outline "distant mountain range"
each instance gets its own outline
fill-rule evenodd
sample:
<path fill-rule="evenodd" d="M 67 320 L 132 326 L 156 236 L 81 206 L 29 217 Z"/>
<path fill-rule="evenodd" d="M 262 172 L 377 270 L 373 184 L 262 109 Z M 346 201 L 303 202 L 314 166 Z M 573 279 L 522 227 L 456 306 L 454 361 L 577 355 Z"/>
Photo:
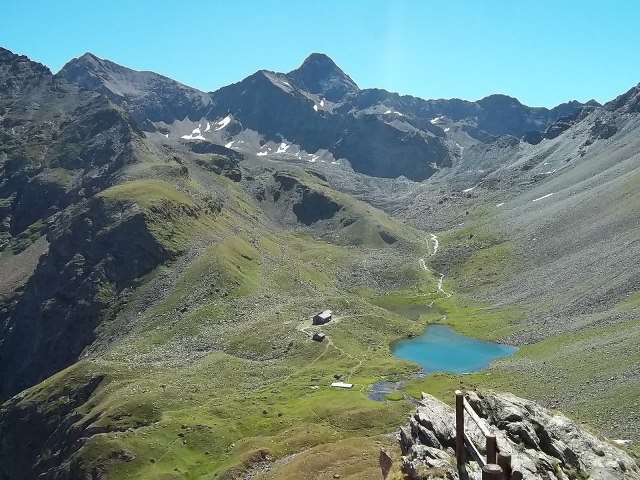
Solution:
<path fill-rule="evenodd" d="M 262 70 L 237 83 L 207 94 L 152 72 L 137 72 L 87 53 L 65 65 L 58 75 L 78 86 L 104 94 L 112 101 L 126 109 L 144 132 L 176 138 L 204 139 L 230 147 L 242 152 L 265 156 L 294 157 L 310 160 L 347 161 L 356 172 L 383 177 L 404 176 L 413 180 L 422 180 L 432 175 L 438 168 L 450 166 L 465 148 L 478 143 L 489 142 L 502 135 L 535 137 L 561 118 L 574 116 L 585 107 L 599 106 L 594 100 L 585 104 L 572 100 L 551 109 L 529 107 L 521 104 L 517 99 L 503 95 L 492 95 L 476 102 L 460 100 L 425 100 L 410 96 L 403 96 L 380 89 L 362 89 L 326 55 L 316 53 L 309 56 L 298 69 L 285 74 Z"/>

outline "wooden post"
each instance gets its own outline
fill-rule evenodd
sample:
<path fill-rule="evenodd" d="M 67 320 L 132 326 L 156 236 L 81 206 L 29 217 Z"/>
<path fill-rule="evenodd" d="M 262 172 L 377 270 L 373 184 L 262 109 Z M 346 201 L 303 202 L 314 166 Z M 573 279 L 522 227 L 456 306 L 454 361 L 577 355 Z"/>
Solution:
<path fill-rule="evenodd" d="M 502 469 L 499 465 L 495 464 L 486 464 L 482 469 L 482 480 L 504 480 L 504 474 Z"/>
<path fill-rule="evenodd" d="M 511 480 L 512 469 L 511 462 L 511 455 L 503 452 L 499 452 L 497 459 L 497 464 L 502 467 L 504 474 L 505 480 Z"/>
<path fill-rule="evenodd" d="M 486 436 L 486 448 L 487 464 L 497 464 L 497 443 L 495 435 L 491 434 L 491 435 Z"/>
<path fill-rule="evenodd" d="M 464 429 L 464 396 L 461 390 L 456 390 L 455 394 L 456 396 L 456 458 L 458 467 L 464 466 L 465 461 Z"/>

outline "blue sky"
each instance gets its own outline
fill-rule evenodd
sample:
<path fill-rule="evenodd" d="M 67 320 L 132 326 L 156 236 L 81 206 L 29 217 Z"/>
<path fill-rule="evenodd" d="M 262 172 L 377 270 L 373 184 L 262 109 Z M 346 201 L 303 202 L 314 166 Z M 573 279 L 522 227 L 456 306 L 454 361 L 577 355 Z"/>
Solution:
<path fill-rule="evenodd" d="M 551 106 L 570 99 L 607 101 L 640 82 L 640 2 L 633 0 L 600 1 L 596 0 L 468 0 L 464 1 L 442 0 L 305 0 L 211 0 L 207 1 L 139 0 L 84 1 L 76 0 L 32 0 L 27 5 L 21 0 L 3 0 L 0 45 L 44 63 L 56 72 L 67 60 L 88 51 L 135 69 L 152 70 L 206 91 L 240 80 L 260 68 L 286 72 L 298 66 L 310 52 L 325 52 L 362 87 L 377 87 L 425 98 L 461 98 L 475 100 L 495 92 L 509 94 L 532 106 Z"/>

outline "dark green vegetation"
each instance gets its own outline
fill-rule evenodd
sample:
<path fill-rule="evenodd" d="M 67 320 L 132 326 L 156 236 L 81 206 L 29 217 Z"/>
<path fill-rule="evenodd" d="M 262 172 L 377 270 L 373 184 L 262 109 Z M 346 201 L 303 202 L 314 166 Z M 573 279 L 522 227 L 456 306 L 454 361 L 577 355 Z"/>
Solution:
<path fill-rule="evenodd" d="M 101 191 L 94 199 L 101 213 L 108 207 L 126 213 L 105 230 L 111 232 L 128 224 L 127 210 L 140 217 L 140 231 L 134 234 L 134 242 L 145 242 L 144 248 L 173 263 L 142 276 L 150 269 L 122 271 L 112 282 L 105 278 L 96 294 L 106 306 L 122 302 L 106 323 L 99 324 L 92 348 L 96 353 L 4 405 L 2 455 L 12 456 L 13 446 L 26 443 L 34 431 L 46 432 L 41 441 L 10 463 L 3 462 L 6 476 L 17 477 L 27 471 L 76 476 L 105 472 L 117 478 L 161 478 L 164 474 L 187 478 L 248 468 L 261 457 L 283 455 L 342 438 L 386 433 L 402 422 L 411 406 L 407 402 L 377 403 L 366 399 L 366 387 L 382 376 L 406 374 L 416 368 L 390 357 L 389 344 L 395 338 L 420 332 L 423 325 L 376 306 L 361 295 L 362 289 L 378 295 L 391 286 L 411 288 L 417 279 L 425 290 L 434 289 L 433 278 L 419 271 L 413 249 L 421 249 L 421 235 L 355 200 L 339 203 L 344 197 L 303 172 L 276 173 L 268 169 L 260 174 L 284 192 L 295 206 L 294 190 L 300 188 L 298 201 L 304 202 L 305 191 L 313 191 L 339 205 L 333 220 L 340 235 L 332 243 L 297 229 L 280 231 L 258 209 L 259 203 L 228 179 L 199 169 L 197 161 L 186 164 L 197 173 L 184 177 L 178 188 L 158 179 L 137 178 Z M 325 329 L 329 339 L 322 343 L 312 342 L 311 314 L 327 306 L 334 309 L 337 317 Z M 219 211 L 208 209 L 198 177 L 214 184 L 224 201 Z M 356 385 L 355 389 L 341 392 L 328 386 L 337 374 Z M 115 250 L 125 256 L 117 265 L 141 262 L 125 245 Z M 124 300 L 122 285 L 136 285 L 138 291 Z M 398 239 L 391 247 L 380 238 L 380 230 Z M 72 223 L 66 224 L 65 238 L 79 236 Z M 149 302 L 161 283 L 170 291 Z M 341 217 L 357 220 L 340 231 Z M 282 187 L 284 177 L 296 185 Z M 145 170 L 138 164 L 131 169 Z"/>
<path fill-rule="evenodd" d="M 286 76 L 263 72 L 254 79 L 253 104 L 276 95 L 277 125 L 261 110 L 242 109 L 243 123 L 234 120 L 225 131 L 213 122 L 231 110 L 234 95 L 210 96 L 159 77 L 109 65 L 103 76 L 93 75 L 100 59 L 82 57 L 92 68 L 68 68 L 56 77 L 39 65 L 0 49 L 0 269 L 0 357 L 0 479 L 241 478 L 273 465 L 261 478 L 306 477 L 311 470 L 331 478 L 370 478 L 379 446 L 406 418 L 413 405 L 404 396 L 425 390 L 450 401 L 459 385 L 495 386 L 558 407 L 614 438 L 632 439 L 636 455 L 640 310 L 636 272 L 638 180 L 633 98 L 616 106 L 554 124 L 535 146 L 510 136 L 475 144 L 462 152 L 455 144 L 469 128 L 462 117 L 445 119 L 458 136 L 451 137 L 424 116 L 446 106 L 381 92 L 359 91 L 331 66 L 329 78 L 316 83 L 303 69 Z M 439 374 L 411 380 L 381 403 L 367 399 L 368 386 L 381 379 L 402 380 L 418 366 L 392 357 L 389 345 L 396 339 L 421 333 L 429 322 L 446 322 L 463 334 L 518 343 L 519 353 L 485 371 L 463 376 Z M 309 157 L 257 155 L 268 142 L 281 141 L 272 130 L 281 125 L 313 151 L 343 136 L 345 124 L 357 133 L 333 151 L 352 154 L 362 168 L 390 174 L 389 151 L 402 152 L 403 168 L 424 158 L 406 154 L 419 144 L 446 146 L 451 164 L 423 183 L 368 177 L 306 152 Z M 299 110 L 316 116 L 312 102 L 335 95 L 365 104 L 356 112 L 321 112 L 311 125 L 289 115 Z M 559 111 L 531 111 L 519 105 L 520 129 L 546 126 Z M 383 105 L 403 109 L 422 133 L 407 137 L 407 126 L 381 119 Z M 476 120 L 494 134 L 505 133 L 488 118 L 501 98 L 465 106 L 485 112 Z M 217 143 L 178 137 L 212 122 Z M 334 310 L 334 319 L 324 327 L 311 326 L 312 315 L 327 308 Z M 227 149 L 236 141 L 256 146 L 254 152 Z M 329 387 L 336 379 L 355 384 L 350 390 Z M 286 78 L 298 85 L 291 99 L 283 85 Z M 320 329 L 328 336 L 322 343 L 310 339 Z M 113 93 L 120 84 L 129 85 L 128 96 Z M 436 168 L 421 162 L 418 177 Z M 65 77 L 99 93 L 77 89 Z M 568 165 L 561 176 L 544 173 Z M 300 454 L 273 466 L 274 459 Z M 392 146 L 407 139 L 405 151 Z M 539 201 L 550 192 L 554 202 Z M 431 231 L 438 234 L 437 253 Z"/>

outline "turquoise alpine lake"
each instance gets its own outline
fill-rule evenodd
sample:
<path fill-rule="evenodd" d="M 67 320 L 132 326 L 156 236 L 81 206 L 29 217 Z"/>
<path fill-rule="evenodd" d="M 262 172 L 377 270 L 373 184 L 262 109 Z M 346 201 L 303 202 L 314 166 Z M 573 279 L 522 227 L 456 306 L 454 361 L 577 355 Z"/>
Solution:
<path fill-rule="evenodd" d="M 437 372 L 468 373 L 482 369 L 488 366 L 492 360 L 513 354 L 518 348 L 509 345 L 476 339 L 459 334 L 448 326 L 437 324 L 427 326 L 423 334 L 417 337 L 397 341 L 391 346 L 392 353 L 397 357 L 415 362 L 421 365 L 424 372 Z"/>

